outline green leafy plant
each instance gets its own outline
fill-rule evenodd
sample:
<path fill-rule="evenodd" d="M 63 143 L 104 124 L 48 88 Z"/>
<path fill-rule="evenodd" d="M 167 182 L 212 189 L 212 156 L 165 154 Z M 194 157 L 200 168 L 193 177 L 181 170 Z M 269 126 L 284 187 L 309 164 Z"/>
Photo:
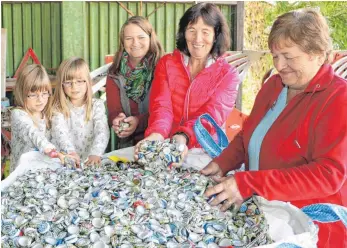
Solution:
<path fill-rule="evenodd" d="M 277 1 L 272 4 L 269 2 L 246 2 L 245 7 L 244 43 L 244 49 L 261 51 L 262 50 L 268 50 L 267 41 L 268 35 L 272 24 L 276 18 L 276 17 L 289 11 L 308 7 L 313 8 L 318 8 L 327 20 L 331 30 L 331 36 L 333 40 L 334 50 L 347 50 L 347 34 L 346 30 L 347 16 L 347 1 L 331 2 L 307 2 L 297 1 L 287 2 Z M 263 77 L 267 71 L 273 67 L 271 56 L 268 54 L 261 58 L 259 62 L 252 64 L 246 77 L 243 83 L 242 110 L 244 113 L 249 114 L 253 106 L 256 95 L 261 87 Z"/>

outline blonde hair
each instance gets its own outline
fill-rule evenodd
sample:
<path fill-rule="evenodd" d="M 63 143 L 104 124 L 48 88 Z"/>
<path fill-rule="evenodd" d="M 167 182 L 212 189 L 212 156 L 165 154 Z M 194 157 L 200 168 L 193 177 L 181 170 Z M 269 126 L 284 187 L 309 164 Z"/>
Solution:
<path fill-rule="evenodd" d="M 124 43 L 124 30 L 129 24 L 133 24 L 139 27 L 148 35 L 150 39 L 150 43 L 148 52 L 145 56 L 149 56 L 153 55 L 153 70 L 159 59 L 163 56 L 164 52 L 162 46 L 157 37 L 154 29 L 151 24 L 148 20 L 141 16 L 133 16 L 126 21 L 123 25 L 120 31 L 119 40 L 119 46 L 118 50 L 115 55 L 113 62 L 109 70 L 110 73 L 115 75 L 119 73 L 120 67 L 120 63 L 124 50 L 125 52 Z"/>
<path fill-rule="evenodd" d="M 31 112 L 27 106 L 27 99 L 30 92 L 37 92 L 48 91 L 51 96 L 52 92 L 52 88 L 50 80 L 48 75 L 45 69 L 42 65 L 35 64 L 31 64 L 24 67 L 20 72 L 15 84 L 14 93 L 15 99 L 15 103 L 18 108 L 22 109 L 28 113 L 31 117 L 36 125 L 38 124 L 33 117 Z M 50 122 L 50 118 L 46 118 L 50 111 L 52 100 L 50 96 L 46 105 L 42 113 L 46 120 L 46 125 L 49 129 L 51 123 Z"/>
<path fill-rule="evenodd" d="M 71 57 L 71 58 L 64 60 L 59 67 L 57 74 L 57 83 L 53 99 L 52 110 L 50 113 L 50 117 L 52 117 L 54 111 L 62 113 L 66 119 L 70 117 L 70 110 L 68 106 L 69 97 L 64 93 L 63 83 L 66 81 L 75 79 L 78 75 L 82 75 L 86 78 L 87 91 L 85 96 L 84 103 L 86 106 L 86 113 L 85 120 L 86 122 L 91 119 L 92 105 L 92 81 L 90 75 L 90 71 L 88 65 L 84 59 L 77 57 Z"/>
<path fill-rule="evenodd" d="M 333 50 L 332 41 L 330 34 L 329 27 L 326 20 L 318 10 L 309 8 L 296 10 L 283 14 L 277 18 L 272 27 L 268 40 L 268 46 L 270 50 L 275 46 L 283 47 L 284 46 L 291 46 L 295 44 L 299 46 L 301 50 L 309 54 L 321 55 L 325 56 L 325 63 L 329 63 L 332 57 L 332 48 Z"/>

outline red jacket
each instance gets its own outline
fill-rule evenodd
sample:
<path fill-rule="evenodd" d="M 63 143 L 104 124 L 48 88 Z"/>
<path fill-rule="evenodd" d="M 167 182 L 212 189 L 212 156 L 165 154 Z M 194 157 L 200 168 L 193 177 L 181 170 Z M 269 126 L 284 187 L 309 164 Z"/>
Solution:
<path fill-rule="evenodd" d="M 189 148 L 198 146 L 196 138 L 193 130 L 193 126 L 197 118 L 204 113 L 209 113 L 216 121 L 219 125 L 223 125 L 234 106 L 237 95 L 238 86 L 240 81 L 236 69 L 232 67 L 222 58 L 217 59 L 217 61 L 208 67 L 203 69 L 192 81 L 188 69 L 184 64 L 182 55 L 179 50 L 175 50 L 174 52 L 163 57 L 158 63 L 156 67 L 150 95 L 149 113 L 150 113 L 148 125 L 145 136 L 155 133 L 160 133 L 166 138 L 171 136 L 178 132 L 185 132 L 189 137 Z M 205 127 L 212 133 L 215 131 L 211 125 L 204 123 Z"/>
<path fill-rule="evenodd" d="M 330 203 L 347 206 L 347 85 L 346 81 L 335 75 L 330 65 L 323 65 L 304 92 L 299 94 L 292 99 L 272 126 L 264 138 L 259 156 L 259 171 L 238 172 L 235 176 L 241 195 L 246 198 L 253 194 L 257 194 L 269 200 L 275 200 L 288 201 L 300 208 L 306 205 L 317 203 Z M 248 146 L 252 133 L 265 115 L 275 102 L 283 87 L 280 75 L 274 75 L 262 88 L 257 95 L 254 106 L 250 115 L 244 124 L 243 129 L 215 161 L 221 167 L 224 172 L 238 168 L 240 164 L 245 163 L 248 170 Z M 340 223 L 336 224 L 320 224 L 319 240 L 318 247 L 347 247 L 347 229 Z"/>
<path fill-rule="evenodd" d="M 106 83 L 106 94 L 108 113 L 108 121 L 110 126 L 112 126 L 112 121 L 117 117 L 119 113 L 124 112 L 121 103 L 120 96 L 120 92 L 118 86 L 110 76 L 107 76 Z M 146 129 L 148 120 L 148 113 L 140 114 L 137 103 L 131 99 L 129 99 L 130 108 L 132 116 L 135 116 L 139 118 L 139 122 L 138 126 L 135 131 L 132 135 L 134 141 L 133 145 L 136 145 L 136 143 L 144 138 L 144 130 Z"/>

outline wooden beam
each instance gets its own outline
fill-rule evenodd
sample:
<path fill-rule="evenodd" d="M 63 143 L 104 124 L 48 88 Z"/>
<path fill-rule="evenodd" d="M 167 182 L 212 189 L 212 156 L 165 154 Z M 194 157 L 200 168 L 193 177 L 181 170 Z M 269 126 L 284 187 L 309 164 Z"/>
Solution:
<path fill-rule="evenodd" d="M 116 2 L 128 13 L 132 16 L 134 16 L 134 14 L 126 7 L 124 6 L 126 5 L 124 5 L 119 1 Z"/>
<path fill-rule="evenodd" d="M 240 51 L 244 50 L 243 49 L 244 39 L 244 2 L 238 1 L 236 7 L 236 16 L 234 20 L 234 31 L 233 38 L 235 42 L 235 50 Z M 242 81 L 241 83 L 238 90 L 238 94 L 236 102 L 236 108 L 242 111 Z"/>
<path fill-rule="evenodd" d="M 148 17 L 152 15 L 154 13 L 160 8 L 166 4 L 165 2 L 160 5 L 149 14 L 146 16 L 146 19 L 148 19 Z"/>
<path fill-rule="evenodd" d="M 243 49 L 244 39 L 244 2 L 239 1 L 237 2 L 236 11 L 236 17 L 234 25 L 235 33 L 236 37 L 235 35 L 234 37 L 236 44 L 235 50 L 240 51 L 244 50 Z"/>
<path fill-rule="evenodd" d="M 1 30 L 1 98 L 5 97 L 6 95 L 6 60 L 7 42 L 7 30 L 3 28 Z"/>

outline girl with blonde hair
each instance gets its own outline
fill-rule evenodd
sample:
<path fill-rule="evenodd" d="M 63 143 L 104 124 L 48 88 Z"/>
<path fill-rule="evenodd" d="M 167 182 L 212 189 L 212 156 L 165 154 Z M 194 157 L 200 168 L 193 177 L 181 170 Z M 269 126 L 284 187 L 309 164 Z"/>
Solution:
<path fill-rule="evenodd" d="M 10 171 L 12 172 L 18 166 L 18 162 L 22 154 L 31 151 L 39 150 L 41 152 L 48 155 L 55 150 L 55 146 L 50 142 L 51 134 L 49 129 L 50 123 L 47 113 L 49 111 L 51 104 L 50 98 L 52 91 L 50 80 L 46 71 L 42 65 L 33 64 L 31 65 L 26 65 L 20 73 L 16 82 L 14 92 L 16 108 L 11 111 L 11 133 L 12 131 L 11 147 L 12 151 L 11 156 Z"/>
<path fill-rule="evenodd" d="M 82 58 L 72 57 L 62 62 L 57 73 L 57 86 L 54 94 L 51 114 L 52 118 L 52 132 L 53 142 L 63 151 L 75 157 L 78 164 L 82 158 L 82 161 L 86 161 L 85 165 L 95 165 L 101 162 L 101 156 L 104 152 L 108 144 L 109 138 L 109 131 L 106 113 L 103 101 L 92 98 L 92 82 L 88 65 Z"/>

